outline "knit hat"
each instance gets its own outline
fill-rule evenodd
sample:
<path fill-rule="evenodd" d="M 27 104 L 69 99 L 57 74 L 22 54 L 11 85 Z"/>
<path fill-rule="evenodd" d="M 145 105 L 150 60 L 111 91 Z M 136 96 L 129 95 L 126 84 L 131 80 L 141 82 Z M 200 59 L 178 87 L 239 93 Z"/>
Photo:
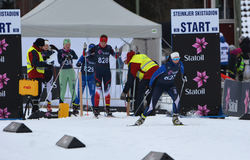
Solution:
<path fill-rule="evenodd" d="M 41 38 L 37 38 L 35 42 L 34 41 L 34 45 L 38 46 L 37 47 L 41 46 L 41 47 L 45 45 L 45 40 Z"/>
<path fill-rule="evenodd" d="M 64 39 L 63 44 L 64 45 L 70 43 L 71 43 L 70 39 Z"/>
<path fill-rule="evenodd" d="M 237 48 L 231 51 L 230 52 L 231 55 L 237 55 L 241 53 L 242 52 L 241 48 Z"/>
<path fill-rule="evenodd" d="M 223 33 L 220 32 L 220 37 L 224 37 Z"/>
<path fill-rule="evenodd" d="M 171 59 L 178 57 L 179 59 L 180 56 L 178 52 L 174 52 L 170 54 Z"/>

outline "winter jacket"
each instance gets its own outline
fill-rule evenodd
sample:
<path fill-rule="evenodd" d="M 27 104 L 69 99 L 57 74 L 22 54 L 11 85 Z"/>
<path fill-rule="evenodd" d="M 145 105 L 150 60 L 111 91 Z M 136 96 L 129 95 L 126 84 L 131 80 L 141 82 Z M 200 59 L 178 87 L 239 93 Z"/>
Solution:
<path fill-rule="evenodd" d="M 61 66 L 62 66 L 64 61 L 64 64 L 63 69 L 68 69 L 73 68 L 73 59 L 78 59 L 78 57 L 75 52 L 74 50 L 70 49 L 71 50 L 60 49 L 58 52 L 57 58 L 58 56 L 58 62 L 60 65 Z"/>
<path fill-rule="evenodd" d="M 137 54 L 132 57 L 133 58 L 129 61 L 128 68 L 127 81 L 124 88 L 123 92 L 126 93 L 127 93 L 129 89 L 133 84 L 134 80 L 136 77 L 140 79 L 149 80 L 153 74 L 159 67 L 159 65 L 154 61 L 148 57 L 144 54 Z"/>
<path fill-rule="evenodd" d="M 33 46 L 28 50 L 27 55 L 27 68 L 28 78 L 32 79 L 36 79 L 39 78 L 44 79 L 44 74 L 45 68 L 43 67 L 47 67 L 51 66 L 44 62 L 41 52 L 43 50 L 33 44 Z"/>

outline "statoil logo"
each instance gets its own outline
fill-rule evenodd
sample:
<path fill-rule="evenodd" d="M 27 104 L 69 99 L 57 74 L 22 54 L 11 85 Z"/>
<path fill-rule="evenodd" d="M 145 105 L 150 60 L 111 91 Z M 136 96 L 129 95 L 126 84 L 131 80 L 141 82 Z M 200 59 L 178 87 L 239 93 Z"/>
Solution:
<path fill-rule="evenodd" d="M 192 56 L 188 55 L 184 55 L 184 61 L 192 62 L 195 61 L 204 61 L 205 59 L 205 55 L 196 55 Z"/>
<path fill-rule="evenodd" d="M 203 52 L 202 51 L 206 49 L 206 47 L 208 44 L 208 42 L 206 42 L 205 37 L 201 38 L 196 37 L 196 41 L 195 42 L 192 46 L 193 47 L 196 49 L 196 55 L 184 55 L 184 61 L 190 62 L 197 61 L 204 61 L 205 59 L 205 55 L 203 54 L 204 55 L 199 54 Z"/>
<path fill-rule="evenodd" d="M 197 89 L 191 89 L 187 88 L 186 90 L 185 88 L 185 95 L 205 95 L 206 93 L 206 92 L 205 88 Z"/>

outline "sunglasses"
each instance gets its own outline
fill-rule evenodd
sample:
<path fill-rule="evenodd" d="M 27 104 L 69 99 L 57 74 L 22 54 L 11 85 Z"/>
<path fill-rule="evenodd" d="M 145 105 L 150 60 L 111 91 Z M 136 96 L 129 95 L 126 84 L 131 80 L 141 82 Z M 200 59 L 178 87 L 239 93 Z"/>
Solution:
<path fill-rule="evenodd" d="M 173 58 L 172 60 L 176 61 L 181 59 L 179 58 Z"/>

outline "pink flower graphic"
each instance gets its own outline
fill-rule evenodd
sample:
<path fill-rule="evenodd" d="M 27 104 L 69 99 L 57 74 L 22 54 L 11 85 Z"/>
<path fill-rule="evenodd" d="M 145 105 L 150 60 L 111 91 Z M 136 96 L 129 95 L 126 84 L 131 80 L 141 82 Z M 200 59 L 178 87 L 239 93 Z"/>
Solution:
<path fill-rule="evenodd" d="M 5 72 L 2 76 L 0 73 L 0 89 L 2 89 L 4 84 L 7 85 L 7 81 L 11 79 L 7 78 L 6 74 Z"/>
<path fill-rule="evenodd" d="M 3 109 L 0 108 L 0 119 L 8 118 L 8 116 L 12 113 L 8 112 L 7 107 Z"/>
<path fill-rule="evenodd" d="M 196 44 L 195 42 L 192 46 L 197 49 L 197 54 L 198 54 L 202 52 L 202 48 L 204 48 L 205 49 L 207 44 L 209 44 L 205 41 L 205 37 L 204 37 L 200 39 L 197 37 L 196 38 Z"/>
<path fill-rule="evenodd" d="M 228 111 L 229 104 L 230 96 L 230 88 L 227 88 L 227 95 L 225 101 L 226 99 L 226 111 Z"/>
<path fill-rule="evenodd" d="M 197 72 L 197 77 L 196 77 L 193 79 L 196 83 L 197 81 L 198 87 L 199 89 L 203 84 L 203 82 L 206 83 L 208 78 L 210 78 L 206 75 L 206 71 L 202 72 L 202 73 L 198 71 Z"/>
<path fill-rule="evenodd" d="M 2 54 L 3 50 L 6 50 L 6 48 L 8 45 L 5 40 L 5 39 L 1 40 L 0 41 L 0 54 Z"/>
<path fill-rule="evenodd" d="M 211 112 L 209 111 L 211 110 L 207 109 L 207 105 L 201 106 L 202 105 L 198 105 L 198 109 L 195 113 L 200 116 L 207 116 L 208 112 Z"/>
<path fill-rule="evenodd" d="M 246 90 L 244 102 L 245 106 L 245 113 L 247 113 L 249 102 L 250 98 L 249 97 L 249 90 Z"/>

